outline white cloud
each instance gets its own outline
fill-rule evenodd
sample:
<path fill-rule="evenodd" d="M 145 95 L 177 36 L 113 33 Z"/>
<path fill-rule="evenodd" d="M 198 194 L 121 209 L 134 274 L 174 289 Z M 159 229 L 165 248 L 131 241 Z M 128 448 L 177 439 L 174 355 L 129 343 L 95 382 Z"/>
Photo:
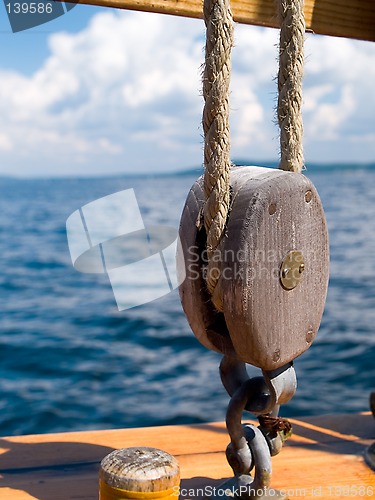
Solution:
<path fill-rule="evenodd" d="M 14 148 L 13 147 L 12 143 L 9 137 L 5 134 L 0 134 L 0 151 L 10 151 Z"/>
<path fill-rule="evenodd" d="M 274 139 L 277 135 L 277 129 L 274 125 L 274 111 L 276 95 L 276 86 L 274 80 L 277 70 L 277 50 L 275 46 L 278 34 L 276 30 L 264 29 L 241 25 L 237 25 L 235 32 L 235 45 L 232 56 L 231 99 L 232 157 L 241 159 L 252 158 L 257 158 L 265 160 L 275 159 L 277 155 L 277 143 Z"/>
<path fill-rule="evenodd" d="M 316 36 L 308 36 L 306 44 L 306 60 L 304 100 L 305 142 L 307 156 L 316 161 L 375 161 L 375 142 L 371 139 L 375 124 L 374 114 L 375 110 L 375 95 L 373 91 L 373 83 L 375 79 L 375 45 L 369 42 L 363 42 L 339 38 Z"/>
<path fill-rule="evenodd" d="M 0 110 L 6 129 L 0 136 L 0 162 L 2 173 L 47 174 L 84 174 L 182 168 L 202 164 L 202 131 L 200 126 L 202 106 L 200 75 L 204 54 L 204 26 L 202 21 L 152 14 L 109 10 L 95 15 L 85 29 L 77 33 L 56 33 L 49 37 L 49 55 L 39 69 L 31 77 L 0 69 Z M 309 160 L 375 160 L 375 148 L 373 137 L 375 99 L 372 88 L 375 77 L 375 46 L 369 43 L 324 37 L 309 37 L 306 43 L 307 63 L 304 87 L 305 142 Z M 274 108 L 276 103 L 277 31 L 240 25 L 236 27 L 231 90 L 232 158 L 277 159 L 278 131 L 274 123 Z"/>
<path fill-rule="evenodd" d="M 233 132 L 231 140 L 233 150 L 243 151 L 242 155 L 246 155 L 246 149 L 248 152 L 247 156 L 251 156 L 251 151 L 256 145 L 267 141 L 268 137 L 266 132 L 269 128 L 265 122 L 265 112 L 257 97 L 256 93 L 249 87 L 246 76 L 247 75 L 234 73 L 232 80 L 232 87 L 237 90 L 232 91 L 232 106 L 231 123 Z"/>
<path fill-rule="evenodd" d="M 335 87 L 332 83 L 323 84 L 312 86 L 304 90 L 303 97 L 303 107 L 305 112 L 312 112 L 318 108 L 319 102 L 325 98 L 328 95 L 335 92 Z"/>
<path fill-rule="evenodd" d="M 54 165 L 49 174 L 77 173 L 76 161 L 81 162 L 80 173 L 120 171 L 126 161 L 128 168 L 138 168 L 143 164 L 156 163 L 156 167 L 172 167 L 165 158 L 169 149 L 183 146 L 185 142 L 197 144 L 197 152 L 186 159 L 181 158 L 181 167 L 187 167 L 197 162 L 200 154 L 200 141 L 199 128 L 201 108 L 200 87 L 200 68 L 203 40 L 203 22 L 143 13 L 109 11 L 93 16 L 87 28 L 77 34 L 59 33 L 52 35 L 49 40 L 50 54 L 38 71 L 30 77 L 8 72 L 1 72 L 0 109 L 7 125 L 8 135 L 17 143 L 22 144 L 21 153 L 2 162 L 3 168 L 9 167 L 8 172 L 44 173 L 46 165 Z M 146 157 L 145 150 L 154 149 L 153 158 Z M 6 149 L 3 139 L 0 143 L 1 150 Z"/>
<path fill-rule="evenodd" d="M 352 89 L 352 87 L 347 84 L 340 89 L 337 102 L 332 103 L 324 102 L 324 97 L 327 93 L 320 93 L 320 99 L 316 99 L 313 108 L 310 103 L 311 118 L 308 122 L 307 127 L 307 133 L 310 140 L 315 138 L 326 141 L 340 138 L 340 129 L 347 119 L 350 118 L 356 107 Z M 330 94 L 332 90 L 330 86 L 326 86 Z M 322 90 L 324 86 L 318 88 Z"/>

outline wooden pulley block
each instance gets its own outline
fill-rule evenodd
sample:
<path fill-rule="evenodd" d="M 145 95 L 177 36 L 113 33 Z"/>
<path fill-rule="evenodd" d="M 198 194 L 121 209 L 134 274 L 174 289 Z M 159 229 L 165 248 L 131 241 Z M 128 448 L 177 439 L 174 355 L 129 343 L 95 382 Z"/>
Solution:
<path fill-rule="evenodd" d="M 207 268 L 206 235 L 202 220 L 204 202 L 203 179 L 199 178 L 190 191 L 182 215 L 180 227 L 180 237 L 181 247 L 177 256 L 178 269 L 187 276 L 180 286 L 180 294 L 183 308 L 194 334 L 204 346 L 266 370 L 273 370 L 291 361 L 304 352 L 311 344 L 318 330 L 323 312 L 327 291 L 329 271 L 329 248 L 327 227 L 322 205 L 316 189 L 308 178 L 301 174 L 259 167 L 233 167 L 231 171 L 231 207 L 227 223 L 226 234 L 222 240 L 215 255 L 220 276 L 217 286 L 222 299 L 223 311 L 219 313 L 213 305 L 205 284 L 204 274 Z"/>

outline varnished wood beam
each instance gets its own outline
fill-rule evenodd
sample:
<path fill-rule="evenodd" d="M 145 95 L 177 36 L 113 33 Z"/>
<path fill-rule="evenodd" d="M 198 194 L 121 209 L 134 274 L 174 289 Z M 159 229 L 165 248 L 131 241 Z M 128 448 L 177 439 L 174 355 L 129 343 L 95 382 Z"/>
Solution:
<path fill-rule="evenodd" d="M 305 13 L 307 29 L 315 33 L 366 40 L 375 41 L 375 0 L 305 0 Z M 78 3 L 118 8 L 161 13 L 196 18 L 202 18 L 202 6 L 203 0 L 82 0 Z M 261 26 L 278 27 L 277 12 L 275 0 L 232 0 L 231 4 L 234 18 L 237 22 Z"/>

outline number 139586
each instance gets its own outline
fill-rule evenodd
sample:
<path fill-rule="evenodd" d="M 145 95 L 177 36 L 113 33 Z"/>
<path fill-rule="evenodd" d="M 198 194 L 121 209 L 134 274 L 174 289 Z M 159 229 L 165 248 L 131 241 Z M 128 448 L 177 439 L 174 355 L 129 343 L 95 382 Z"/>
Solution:
<path fill-rule="evenodd" d="M 51 14 L 53 11 L 53 6 L 51 2 L 46 3 L 40 2 L 34 2 L 28 3 L 25 2 L 21 3 L 9 3 L 5 5 L 9 14 Z"/>
<path fill-rule="evenodd" d="M 372 497 L 375 492 L 375 487 L 369 486 L 349 485 L 347 486 L 332 486 L 328 487 L 329 496 L 336 497 Z"/>

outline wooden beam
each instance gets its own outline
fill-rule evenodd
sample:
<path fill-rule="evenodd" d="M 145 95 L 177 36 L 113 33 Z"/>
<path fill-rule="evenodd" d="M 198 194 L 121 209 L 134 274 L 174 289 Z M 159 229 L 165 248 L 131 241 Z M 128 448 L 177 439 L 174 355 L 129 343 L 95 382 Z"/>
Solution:
<path fill-rule="evenodd" d="M 307 30 L 320 34 L 375 41 L 375 0 L 305 0 L 305 13 Z M 124 9 L 135 10 L 168 14 L 196 18 L 202 18 L 202 8 L 203 0 L 82 0 L 78 3 Z M 270 27 L 278 27 L 276 0 L 232 0 L 232 9 L 235 21 L 242 23 Z"/>

